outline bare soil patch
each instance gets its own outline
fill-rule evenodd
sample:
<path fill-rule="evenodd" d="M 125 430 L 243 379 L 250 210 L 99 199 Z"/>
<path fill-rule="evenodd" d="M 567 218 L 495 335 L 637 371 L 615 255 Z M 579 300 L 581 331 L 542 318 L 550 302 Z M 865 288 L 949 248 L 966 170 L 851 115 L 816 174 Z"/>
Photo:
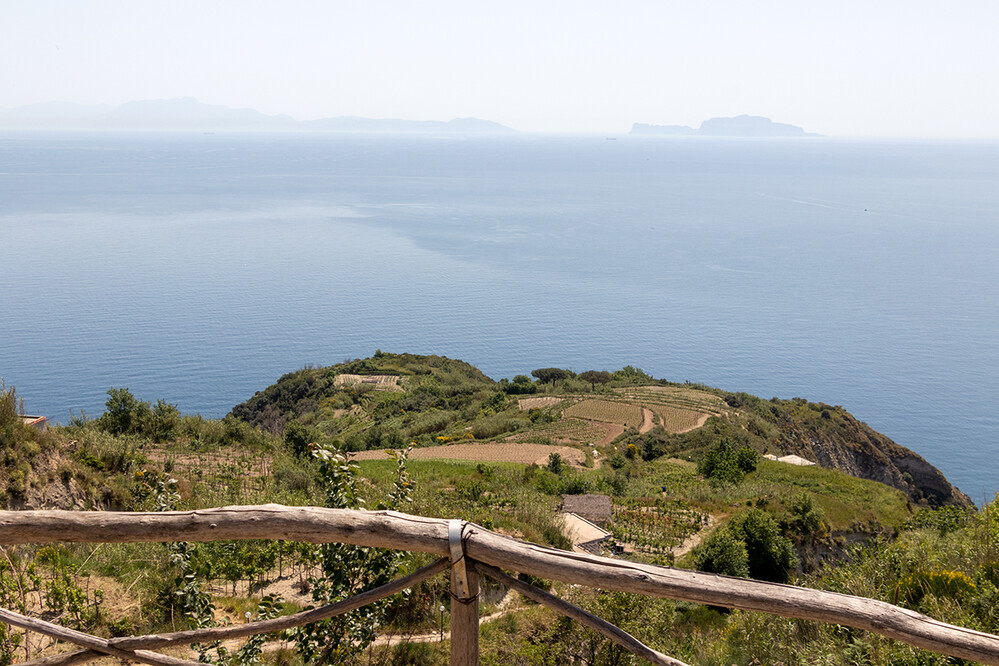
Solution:
<path fill-rule="evenodd" d="M 639 429 L 639 433 L 642 434 L 646 433 L 652 430 L 654 426 L 653 414 L 652 411 L 642 406 L 643 422 Z"/>
<path fill-rule="evenodd" d="M 551 396 L 540 396 L 542 397 L 523 398 L 518 401 L 519 410 L 526 411 L 531 409 L 548 407 L 562 402 L 563 398 Z"/>
<path fill-rule="evenodd" d="M 572 447 L 513 442 L 469 444 L 455 444 L 414 449 L 410 453 L 410 459 L 446 459 L 491 462 L 508 462 L 524 464 L 547 464 L 550 453 L 558 453 L 564 461 L 575 466 L 583 466 L 585 455 L 581 450 Z M 356 460 L 375 460 L 388 459 L 388 454 L 382 449 L 355 453 Z"/>
<path fill-rule="evenodd" d="M 401 391 L 405 390 L 399 384 L 399 377 L 395 375 L 369 375 L 347 374 L 339 374 L 334 379 L 334 386 L 351 386 L 359 384 L 373 385 L 376 390 Z"/>

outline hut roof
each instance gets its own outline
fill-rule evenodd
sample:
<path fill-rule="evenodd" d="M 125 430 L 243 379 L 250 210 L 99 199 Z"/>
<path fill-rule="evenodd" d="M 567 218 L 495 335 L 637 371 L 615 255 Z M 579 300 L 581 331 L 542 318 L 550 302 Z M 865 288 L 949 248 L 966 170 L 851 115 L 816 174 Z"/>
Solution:
<path fill-rule="evenodd" d="M 574 513 L 588 520 L 599 523 L 610 521 L 613 517 L 611 497 L 604 495 L 562 495 L 562 511 Z"/>

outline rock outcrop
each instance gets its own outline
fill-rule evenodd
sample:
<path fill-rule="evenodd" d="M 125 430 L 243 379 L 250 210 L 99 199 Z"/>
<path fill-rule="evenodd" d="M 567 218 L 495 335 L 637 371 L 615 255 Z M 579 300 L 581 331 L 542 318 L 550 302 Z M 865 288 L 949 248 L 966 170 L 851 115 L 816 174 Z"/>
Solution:
<path fill-rule="evenodd" d="M 811 418 L 814 407 L 805 412 L 804 418 L 785 412 L 784 417 L 778 419 L 782 448 L 817 462 L 820 466 L 840 470 L 856 477 L 880 482 L 903 491 L 915 502 L 935 506 L 945 505 L 972 506 L 970 498 L 950 483 L 942 472 L 916 453 L 874 430 L 841 408 L 819 405 L 818 420 Z"/>

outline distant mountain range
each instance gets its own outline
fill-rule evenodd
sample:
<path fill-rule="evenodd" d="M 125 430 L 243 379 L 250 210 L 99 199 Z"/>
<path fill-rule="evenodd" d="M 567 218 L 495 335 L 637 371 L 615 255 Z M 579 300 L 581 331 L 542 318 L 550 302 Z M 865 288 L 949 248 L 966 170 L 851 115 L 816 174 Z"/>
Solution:
<path fill-rule="evenodd" d="M 800 127 L 788 124 L 774 122 L 768 118 L 759 116 L 742 115 L 734 117 L 718 117 L 703 121 L 698 129 L 677 125 L 657 125 L 634 123 L 630 134 L 637 135 L 690 136 L 735 137 L 795 137 L 818 136 L 817 134 L 807 133 Z"/>
<path fill-rule="evenodd" d="M 235 109 L 222 105 L 203 104 L 192 97 L 174 99 L 133 101 L 117 106 L 95 105 L 80 105 L 62 102 L 51 102 L 0 110 L 0 129 L 33 130 L 183 130 L 206 131 L 287 131 L 366 132 L 406 133 L 490 133 L 513 132 L 510 128 L 495 122 L 473 118 L 460 118 L 447 121 L 416 121 L 397 119 L 376 119 L 345 116 L 308 121 L 298 121 L 287 115 L 267 115 L 252 109 Z"/>

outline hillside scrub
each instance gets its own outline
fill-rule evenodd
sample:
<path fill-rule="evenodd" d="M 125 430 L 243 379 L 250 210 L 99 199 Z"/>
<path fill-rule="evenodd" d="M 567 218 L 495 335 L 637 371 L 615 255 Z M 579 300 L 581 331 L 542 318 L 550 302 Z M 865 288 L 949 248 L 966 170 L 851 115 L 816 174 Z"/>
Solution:
<path fill-rule="evenodd" d="M 841 408 L 795 400 L 769 400 L 654 379 L 633 366 L 614 373 L 606 384 L 570 378 L 544 384 L 525 375 L 497 384 L 469 364 L 451 359 L 379 352 L 373 358 L 291 372 L 220 420 L 180 414 L 164 401 L 142 402 L 125 389 L 113 389 L 104 416 L 41 433 L 22 427 L 11 390 L 0 403 L 4 487 L 39 507 L 44 489 L 61 489 L 51 506 L 155 510 L 167 495 L 175 508 L 192 509 L 235 504 L 321 505 L 329 501 L 328 480 L 316 452 L 340 450 L 335 466 L 349 465 L 349 450 L 488 443 L 494 450 L 523 441 L 581 448 L 591 468 L 549 457 L 538 465 L 415 459 L 406 464 L 410 514 L 463 519 L 537 543 L 571 549 L 558 512 L 563 494 L 594 493 L 612 497 L 613 517 L 607 528 L 626 549 L 620 556 L 648 562 L 700 568 L 870 596 L 910 607 L 951 622 L 995 632 L 999 577 L 999 523 L 994 501 L 978 511 L 958 503 L 934 509 L 936 484 L 915 493 L 912 484 L 886 485 L 818 466 L 796 467 L 759 458 L 761 453 L 867 453 L 887 466 L 904 449 L 861 425 Z M 186 626 L 207 596 L 217 621 L 242 621 L 242 612 L 286 612 L 312 602 L 311 591 L 321 587 L 311 546 L 281 542 L 220 542 L 178 551 L 186 566 L 158 545 L 60 546 L 59 562 L 81 578 L 65 580 L 48 552 L 26 546 L 8 550 L 15 567 L 9 571 L 41 608 L 75 597 L 81 627 L 104 636 Z M 654 647 L 691 663 L 949 663 L 862 632 L 704 606 L 555 585 L 556 592 L 618 623 Z M 516 606 L 510 613 L 483 628 L 483 663 L 635 663 L 606 641 L 535 606 Z M 385 608 L 383 631 L 436 632 L 440 604 L 450 604 L 445 580 L 429 581 Z M 397 460 L 364 460 L 353 469 L 350 494 L 370 508 L 391 501 L 399 477 Z M 661 424 L 645 434 L 629 428 L 612 443 L 600 443 L 610 427 L 572 418 L 572 405 L 583 411 L 597 403 L 607 417 L 653 411 Z M 432 663 L 442 653 L 429 643 L 426 650 L 374 649 L 356 658 L 359 663 L 417 659 Z M 701 427 L 679 434 L 661 426 L 671 410 L 707 419 Z M 390 391 L 370 383 L 336 384 L 339 374 L 393 375 Z M 132 590 L 120 606 L 104 608 L 94 600 L 97 590 Z M 20 661 L 29 657 L 13 632 L 0 640 Z M 427 557 L 409 554 L 397 562 L 401 573 L 428 563 Z M 265 602 L 264 591 L 281 582 L 288 603 Z M 702 545 L 687 555 L 674 555 L 679 545 L 696 534 Z M 534 395 L 545 401 L 522 410 L 517 395 Z M 281 663 L 297 664 L 300 657 L 282 652 Z M 36 586 L 28 570 L 45 572 Z M 87 589 L 86 575 L 104 577 Z M 48 580 L 59 581 L 49 602 Z"/>

